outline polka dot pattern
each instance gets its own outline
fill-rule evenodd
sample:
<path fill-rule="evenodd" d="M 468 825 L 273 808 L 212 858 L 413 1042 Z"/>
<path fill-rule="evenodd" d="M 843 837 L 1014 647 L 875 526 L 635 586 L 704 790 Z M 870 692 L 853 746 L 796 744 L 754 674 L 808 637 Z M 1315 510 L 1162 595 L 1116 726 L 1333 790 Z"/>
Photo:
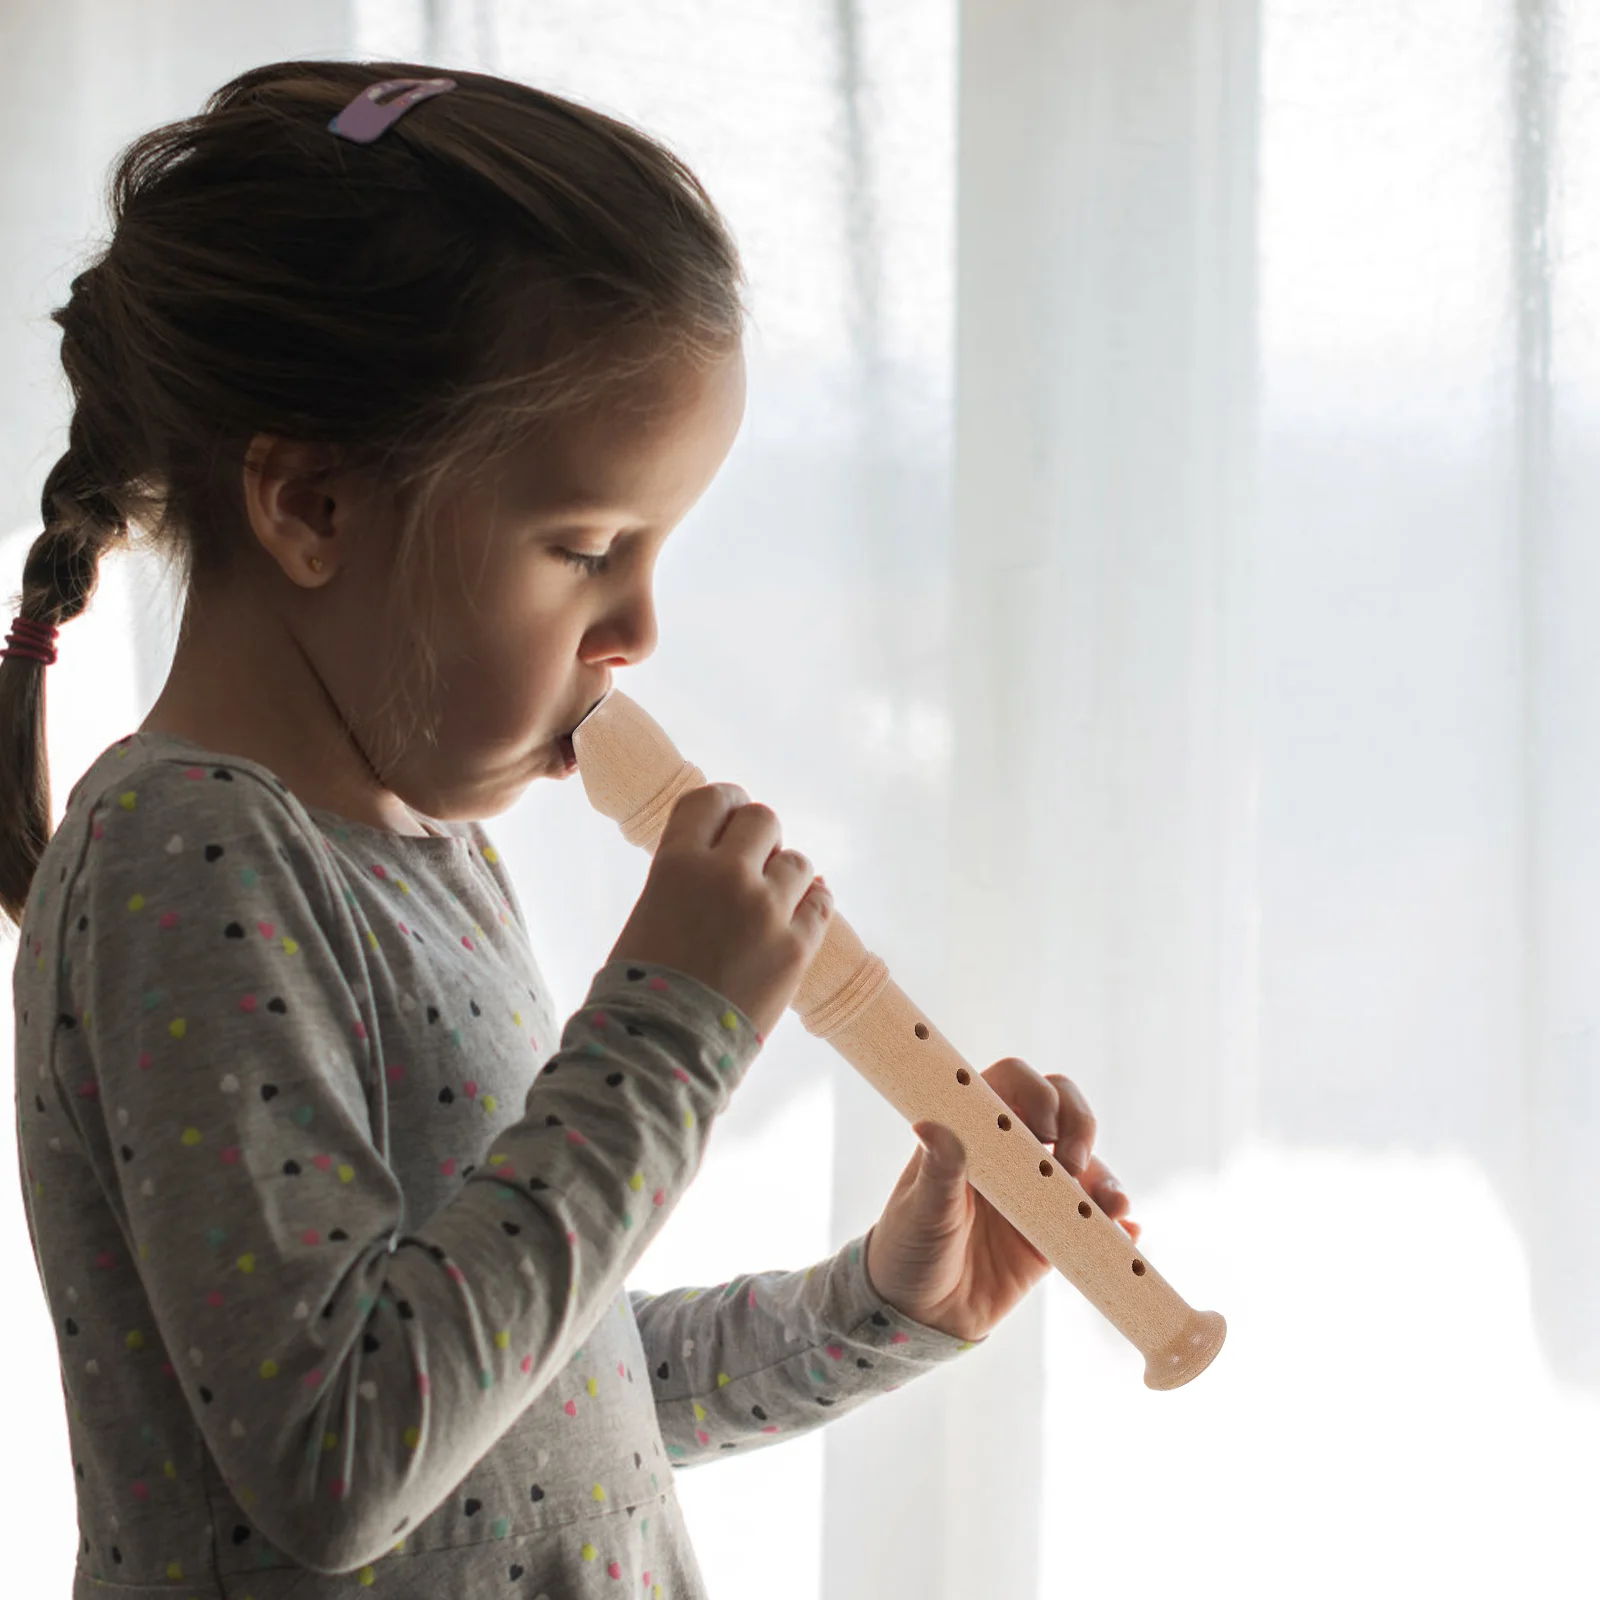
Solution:
<path fill-rule="evenodd" d="M 652 1295 L 615 1289 L 663 1226 L 703 1160 L 711 1128 L 763 1045 L 747 1016 L 690 976 L 651 964 L 608 963 L 563 1027 L 538 969 L 505 861 L 473 823 L 410 839 L 303 809 L 267 769 L 161 736 L 136 735 L 110 748 L 78 785 L 36 876 L 18 952 L 17 1113 L 31 1236 L 57 1336 L 80 1505 L 79 1583 L 214 1593 L 320 1600 L 364 1586 L 394 1594 L 701 1595 L 670 1469 L 807 1431 L 965 1348 L 890 1312 L 869 1289 L 857 1240 L 819 1267 Z M 238 1513 L 224 1528 L 199 1461 L 220 1471 Z"/>

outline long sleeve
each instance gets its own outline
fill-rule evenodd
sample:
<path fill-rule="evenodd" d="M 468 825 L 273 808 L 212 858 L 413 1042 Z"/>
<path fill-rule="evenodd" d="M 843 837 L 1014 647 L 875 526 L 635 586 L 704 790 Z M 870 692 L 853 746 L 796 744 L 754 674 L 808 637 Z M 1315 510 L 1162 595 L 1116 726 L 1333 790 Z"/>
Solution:
<path fill-rule="evenodd" d="M 875 1294 L 864 1268 L 868 1232 L 826 1260 L 804 1270 L 747 1274 L 712 1288 L 681 1288 L 658 1294 L 630 1290 L 630 1299 L 641 1333 L 663 1435 L 674 1467 L 683 1467 L 801 1435 L 949 1361 L 981 1341 L 964 1341 L 905 1317 Z"/>
<path fill-rule="evenodd" d="M 130 771 L 94 807 L 72 875 L 53 907 L 65 958 L 49 1053 L 60 1107 L 75 1123 L 132 1250 L 155 1329 L 118 1329 L 131 1361 L 160 1344 L 222 1476 L 264 1534 L 301 1564 L 323 1573 L 353 1572 L 430 1514 L 559 1371 L 605 1313 L 699 1168 L 711 1126 L 760 1048 L 750 1020 L 697 980 L 655 965 L 606 964 L 523 1103 L 449 1201 L 428 1217 L 406 1218 L 403 1192 L 389 1163 L 382 1082 L 405 1070 L 382 1050 L 368 962 L 378 937 L 332 866 L 328 844 L 294 804 L 247 765 L 199 769 L 159 760 Z M 866 1309 L 857 1292 L 837 1301 L 847 1322 Z"/>

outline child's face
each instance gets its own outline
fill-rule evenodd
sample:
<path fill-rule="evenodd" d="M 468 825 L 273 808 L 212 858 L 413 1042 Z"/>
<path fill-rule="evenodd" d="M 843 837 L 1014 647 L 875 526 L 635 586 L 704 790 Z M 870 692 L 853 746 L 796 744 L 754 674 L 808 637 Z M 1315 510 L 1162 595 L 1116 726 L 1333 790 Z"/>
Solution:
<path fill-rule="evenodd" d="M 560 741 L 608 689 L 615 669 L 642 661 L 653 652 L 658 636 L 651 589 L 654 564 L 666 537 L 700 498 L 724 462 L 742 422 L 746 374 L 741 351 L 708 370 L 681 369 L 655 383 L 639 409 L 611 410 L 563 424 L 541 445 L 445 508 L 433 567 L 439 690 L 436 743 L 417 740 L 385 775 L 390 790 L 419 812 L 443 820 L 485 817 L 504 811 L 537 778 L 565 775 Z M 370 635 L 358 651 L 345 654 L 344 690 L 371 709 L 388 688 L 358 663 L 384 660 L 387 653 Z M 584 571 L 570 555 L 605 556 L 604 570 Z M 359 592 L 363 576 L 351 570 L 349 589 Z M 382 558 L 375 540 L 367 560 Z"/>

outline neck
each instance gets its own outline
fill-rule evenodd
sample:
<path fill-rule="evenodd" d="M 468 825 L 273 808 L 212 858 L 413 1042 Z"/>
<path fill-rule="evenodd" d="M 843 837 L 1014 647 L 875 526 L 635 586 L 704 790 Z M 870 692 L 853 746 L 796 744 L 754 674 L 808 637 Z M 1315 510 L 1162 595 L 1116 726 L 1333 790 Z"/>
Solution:
<path fill-rule="evenodd" d="M 318 675 L 280 617 L 221 592 L 187 606 L 179 641 L 166 682 L 140 731 L 177 735 L 212 749 L 254 761 L 274 772 L 304 805 L 334 812 L 356 822 L 411 836 L 427 833 L 400 799 L 382 785 Z"/>

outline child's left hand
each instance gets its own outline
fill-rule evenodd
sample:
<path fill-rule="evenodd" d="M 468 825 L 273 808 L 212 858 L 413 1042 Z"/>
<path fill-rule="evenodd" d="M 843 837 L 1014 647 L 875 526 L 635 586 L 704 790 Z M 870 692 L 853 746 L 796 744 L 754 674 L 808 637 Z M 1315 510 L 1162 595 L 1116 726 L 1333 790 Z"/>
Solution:
<path fill-rule="evenodd" d="M 917 1149 L 868 1238 L 866 1270 L 877 1295 L 910 1319 L 967 1340 L 984 1338 L 1054 1266 L 965 1179 L 966 1157 L 957 1134 L 940 1124 L 923 1120 L 912 1127 L 927 1148 Z M 1044 1145 L 1054 1144 L 1056 1157 L 1102 1210 L 1137 1240 L 1140 1227 L 1124 1216 L 1130 1202 L 1115 1178 L 1091 1152 L 1097 1125 L 1085 1099 L 1071 1080 L 1057 1073 L 1042 1077 L 1018 1058 L 1004 1058 L 981 1075 Z"/>

